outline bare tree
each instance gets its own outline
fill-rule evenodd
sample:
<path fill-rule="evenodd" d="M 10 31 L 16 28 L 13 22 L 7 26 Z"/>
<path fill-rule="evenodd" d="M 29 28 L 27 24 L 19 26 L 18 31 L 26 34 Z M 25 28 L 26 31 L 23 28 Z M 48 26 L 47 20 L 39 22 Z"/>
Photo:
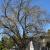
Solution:
<path fill-rule="evenodd" d="M 31 37 L 34 37 L 43 33 L 44 35 L 44 30 L 43 26 L 47 24 L 45 23 L 49 23 L 48 19 L 46 19 L 48 15 L 47 15 L 46 11 L 45 11 L 39 7 L 37 6 L 31 7 L 30 4 L 30 0 L 3 0 L 2 5 L 2 11 L 3 15 L 0 17 L 0 27 L 4 28 L 5 31 L 4 32 L 5 34 L 9 34 L 7 35 L 9 36 L 14 40 L 15 46 L 17 44 L 19 46 L 20 50 L 25 50 L 25 48 L 29 41 Z M 11 32 L 11 33 L 10 34 L 10 32 Z"/>

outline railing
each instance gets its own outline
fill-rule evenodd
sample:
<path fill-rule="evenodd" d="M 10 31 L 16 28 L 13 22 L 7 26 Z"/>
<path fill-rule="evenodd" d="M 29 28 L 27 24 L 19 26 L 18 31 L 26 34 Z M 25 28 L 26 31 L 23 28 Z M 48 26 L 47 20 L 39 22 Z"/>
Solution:
<path fill-rule="evenodd" d="M 40 47 L 40 50 L 50 50 L 50 48 L 46 47 Z"/>

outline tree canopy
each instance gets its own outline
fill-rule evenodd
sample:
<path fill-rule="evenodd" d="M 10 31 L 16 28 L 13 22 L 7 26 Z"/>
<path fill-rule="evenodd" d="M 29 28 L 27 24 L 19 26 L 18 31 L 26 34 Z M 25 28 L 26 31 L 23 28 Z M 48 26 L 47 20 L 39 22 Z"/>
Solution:
<path fill-rule="evenodd" d="M 30 6 L 31 0 L 3 0 L 1 8 L 1 11 L 3 15 L 0 16 L 0 27 L 4 29 L 4 30 L 3 34 L 7 34 L 13 41 L 15 45 L 16 44 L 19 46 L 20 50 L 24 50 L 22 49 L 25 48 L 28 43 L 30 40 L 30 39 L 40 35 L 45 34 L 44 27 L 47 23 L 50 23 L 50 19 L 49 21 L 47 17 L 48 17 L 48 16 L 47 12 L 43 9 L 38 6 Z M 8 42 L 7 41 L 9 47 L 10 47 L 9 44 L 10 46 L 11 41 L 10 43 Z M 8 41 L 10 41 L 9 39 Z M 6 44 L 6 43 L 5 42 L 5 44 Z"/>

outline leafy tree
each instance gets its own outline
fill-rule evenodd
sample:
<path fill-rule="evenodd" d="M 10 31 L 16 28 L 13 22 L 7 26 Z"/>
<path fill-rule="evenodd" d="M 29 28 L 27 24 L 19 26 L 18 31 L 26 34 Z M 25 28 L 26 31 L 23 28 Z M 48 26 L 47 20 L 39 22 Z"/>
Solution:
<path fill-rule="evenodd" d="M 4 48 L 2 42 L 0 40 L 0 50 L 2 50 Z"/>
<path fill-rule="evenodd" d="M 50 36 L 50 30 L 48 30 L 47 34 L 48 32 L 48 36 Z"/>
<path fill-rule="evenodd" d="M 7 48 L 3 48 L 2 50 L 9 50 Z"/>
<path fill-rule="evenodd" d="M 47 44 L 46 45 L 49 49 L 50 47 L 50 28 L 47 33 L 48 35 L 49 36 L 45 38 L 47 38 Z"/>
<path fill-rule="evenodd" d="M 28 0 L 3 0 L 1 8 L 3 8 L 1 10 L 3 11 L 0 11 L 4 14 L 0 16 L 0 27 L 4 29 L 4 30 L 3 34 L 7 34 L 7 35 L 11 37 L 9 38 L 12 38 L 14 42 L 14 44 L 17 44 L 19 48 L 19 50 L 25 50 L 26 46 L 30 40 L 30 39 L 34 40 L 32 39 L 36 40 L 33 38 L 37 36 L 38 35 L 46 33 L 44 31 L 44 27 L 43 27 L 45 24 L 50 22 L 50 20 L 47 19 L 48 15 L 46 12 L 47 11 L 45 11 L 39 7 L 37 6 L 30 6 L 30 2 L 32 1 Z M 8 42 L 7 42 L 7 38 L 5 41 L 8 43 L 7 44 L 10 44 L 8 39 Z M 8 45 L 6 46 L 10 47 L 10 45 Z M 6 45 L 6 43 L 4 43 L 5 45 Z"/>
<path fill-rule="evenodd" d="M 12 48 L 14 44 L 12 39 L 5 36 L 2 38 L 2 43 L 4 48 L 2 49 L 8 49 Z"/>

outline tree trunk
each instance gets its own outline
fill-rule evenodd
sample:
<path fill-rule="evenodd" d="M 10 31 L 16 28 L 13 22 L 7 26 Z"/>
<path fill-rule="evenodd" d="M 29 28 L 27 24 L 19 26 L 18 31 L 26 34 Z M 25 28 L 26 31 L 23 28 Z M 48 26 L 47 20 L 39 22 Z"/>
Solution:
<path fill-rule="evenodd" d="M 19 50 L 26 50 L 26 48 L 24 46 L 23 48 L 19 47 Z"/>

